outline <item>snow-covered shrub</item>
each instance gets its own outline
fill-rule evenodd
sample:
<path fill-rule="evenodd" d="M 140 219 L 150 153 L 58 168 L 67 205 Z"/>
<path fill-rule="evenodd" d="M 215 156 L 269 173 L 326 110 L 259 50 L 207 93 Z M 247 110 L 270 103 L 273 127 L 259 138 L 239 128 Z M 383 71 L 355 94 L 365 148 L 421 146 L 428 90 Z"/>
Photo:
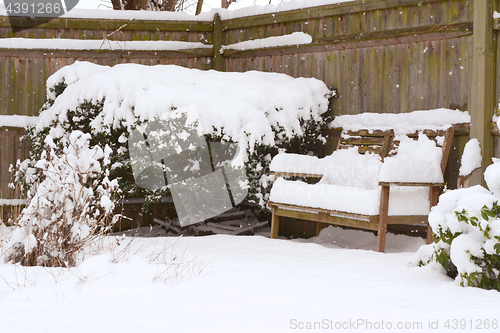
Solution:
<path fill-rule="evenodd" d="M 134 179 L 130 163 L 128 144 L 129 135 L 136 129 L 141 129 L 146 122 L 178 109 L 194 105 L 199 115 L 201 128 L 208 141 L 236 142 L 240 151 L 246 152 L 244 159 L 250 185 L 249 194 L 243 203 L 265 211 L 270 184 L 267 174 L 271 158 L 280 148 L 291 152 L 306 153 L 326 142 L 321 134 L 329 122 L 329 118 L 321 116 L 327 111 L 329 100 L 333 93 L 318 79 L 295 78 L 283 74 L 255 72 L 237 73 L 227 73 L 189 69 L 176 66 L 148 66 L 125 64 L 109 67 L 78 61 L 73 65 L 62 68 L 47 80 L 47 101 L 42 110 L 39 123 L 30 129 L 28 135 L 32 142 L 32 155 L 27 164 L 32 165 L 41 157 L 46 136 L 50 135 L 57 147 L 61 148 L 65 137 L 76 129 L 89 134 L 91 146 L 109 146 L 113 153 L 110 157 L 110 163 L 103 167 L 111 179 L 116 179 L 125 197 L 145 197 L 147 204 L 169 195 L 168 187 L 152 190 L 139 187 Z M 24 178 L 27 188 L 40 179 L 41 173 Z"/>
<path fill-rule="evenodd" d="M 79 131 L 72 131 L 68 137 L 60 140 L 61 148 L 56 145 L 50 135 L 44 137 L 44 148 L 34 167 L 40 172 L 40 176 L 36 177 L 39 183 L 33 182 L 27 193 L 28 203 L 14 223 L 16 228 L 5 248 L 7 249 L 3 256 L 6 261 L 19 262 L 23 265 L 30 265 L 71 267 L 75 265 L 76 257 L 81 250 L 99 235 L 104 233 L 112 227 L 115 196 L 119 193 L 117 180 L 110 181 L 103 167 L 110 164 L 109 158 L 113 151 L 108 147 L 90 146 L 90 135 Z M 35 174 L 27 162 L 19 166 L 19 173 L 30 177 Z"/>
<path fill-rule="evenodd" d="M 429 222 L 435 235 L 435 240 L 433 244 L 423 246 L 417 253 L 414 262 L 423 265 L 433 262 L 437 262 L 445 268 L 449 276 L 456 279 L 462 286 L 471 286 L 500 291 L 500 224 L 499 187 L 496 180 L 500 178 L 500 163 L 495 163 L 488 167 L 485 173 L 485 178 L 490 190 L 478 185 L 473 187 L 447 191 L 440 196 L 438 205 L 432 209 L 429 215 Z"/>
<path fill-rule="evenodd" d="M 257 144 L 252 152 L 247 147 L 248 161 L 246 165 L 247 169 L 247 177 L 250 183 L 249 194 L 244 202 L 253 207 L 257 207 L 260 212 L 265 214 L 269 212 L 267 204 L 274 177 L 269 175 L 269 168 L 272 158 L 281 150 L 292 153 L 307 155 L 325 145 L 326 140 L 322 135 L 322 133 L 331 119 L 329 116 L 324 116 L 321 121 L 310 119 L 306 121 L 302 120 L 301 125 L 303 128 L 303 135 L 296 135 L 292 137 L 287 137 L 282 128 L 275 129 L 277 137 L 277 141 L 275 145 Z"/>
<path fill-rule="evenodd" d="M 469 175 L 476 169 L 481 167 L 482 160 L 480 144 L 476 138 L 473 138 L 466 143 L 462 156 L 461 161 L 461 165 L 459 171 L 459 176 L 465 176 Z"/>

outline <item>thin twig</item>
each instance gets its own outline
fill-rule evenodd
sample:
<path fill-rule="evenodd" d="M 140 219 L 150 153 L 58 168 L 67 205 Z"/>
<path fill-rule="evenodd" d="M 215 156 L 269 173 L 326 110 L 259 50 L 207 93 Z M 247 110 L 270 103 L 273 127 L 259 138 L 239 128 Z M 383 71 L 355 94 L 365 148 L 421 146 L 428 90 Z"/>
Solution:
<path fill-rule="evenodd" d="M 108 37 L 112 36 L 114 34 L 122 29 L 128 25 L 133 21 L 136 19 L 131 19 L 129 22 L 121 26 L 117 29 L 109 34 L 104 38 L 102 43 L 98 50 L 96 52 L 93 58 L 92 57 L 92 61 L 95 59 L 97 55 L 101 50 L 105 42 L 108 41 L 109 45 L 111 45 L 108 39 Z M 117 44 L 121 47 L 119 43 Z"/>

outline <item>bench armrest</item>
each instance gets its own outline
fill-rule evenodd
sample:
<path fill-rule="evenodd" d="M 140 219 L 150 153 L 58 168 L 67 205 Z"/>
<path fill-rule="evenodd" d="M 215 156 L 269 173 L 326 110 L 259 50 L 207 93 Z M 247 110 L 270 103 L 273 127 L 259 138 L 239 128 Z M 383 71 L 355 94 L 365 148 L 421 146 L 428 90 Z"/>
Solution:
<path fill-rule="evenodd" d="M 268 174 L 273 175 L 274 175 L 277 177 L 291 176 L 300 177 L 321 178 L 324 176 L 322 174 L 304 173 L 286 172 L 276 172 L 272 171 Z"/>
<path fill-rule="evenodd" d="M 437 187 L 443 187 L 446 185 L 443 183 L 421 182 L 379 182 L 379 186 L 413 186 L 420 187 L 418 186 L 424 187 L 422 186 Z"/>

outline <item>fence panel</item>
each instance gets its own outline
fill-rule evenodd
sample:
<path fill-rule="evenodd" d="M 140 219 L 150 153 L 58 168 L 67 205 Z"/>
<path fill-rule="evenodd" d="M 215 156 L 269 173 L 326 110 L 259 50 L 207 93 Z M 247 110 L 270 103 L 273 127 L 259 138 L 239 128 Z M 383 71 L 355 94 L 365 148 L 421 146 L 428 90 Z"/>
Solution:
<path fill-rule="evenodd" d="M 14 190 L 7 185 L 12 182 L 12 176 L 9 170 L 11 164 L 15 165 L 17 160 L 23 160 L 29 157 L 30 146 L 28 142 L 21 141 L 22 136 L 24 135 L 24 129 L 0 127 L 0 198 L 7 198 L 11 199 L 14 198 Z"/>
<path fill-rule="evenodd" d="M 467 1 L 388 1 L 356 2 L 327 6 L 321 9 L 260 16 L 255 19 L 223 21 L 227 44 L 301 31 L 310 34 L 313 38 L 312 45 L 233 52 L 226 56 L 226 71 L 262 70 L 282 72 L 293 76 L 314 77 L 322 80 L 329 86 L 338 88 L 341 97 L 334 104 L 334 115 L 355 114 L 364 112 L 395 113 L 444 107 L 467 109 L 472 40 L 471 4 Z"/>
<path fill-rule="evenodd" d="M 193 68 L 244 72 L 254 70 L 283 73 L 296 77 L 315 77 L 338 89 L 340 96 L 333 104 L 333 115 L 356 114 L 364 112 L 395 113 L 442 107 L 469 110 L 473 39 L 472 0 L 358 0 L 351 2 L 241 18 L 206 21 L 136 21 L 105 19 L 57 19 L 36 27 L 13 33 L 7 17 L 0 17 L 0 92 L 0 115 L 37 115 L 45 100 L 45 82 L 48 77 L 62 67 L 83 60 L 110 66 L 122 63 L 138 63 L 146 65 L 173 64 Z M 240 51 L 228 50 L 214 61 L 214 52 L 218 52 L 218 48 L 165 51 L 13 49 L 2 47 L 2 39 L 16 37 L 39 39 L 48 38 L 62 38 L 88 40 L 145 41 L 151 40 L 201 42 L 208 44 L 226 45 L 251 40 L 289 34 L 295 32 L 305 32 L 313 37 L 312 44 L 271 47 Z M 14 163 L 15 141 L 7 132 L 0 128 L 0 153 L 2 164 L 0 168 L 0 188 L 4 193 L 8 193 L 5 171 L 9 163 Z M 500 30 L 500 20 L 495 20 L 494 29 Z M 26 154 L 25 146 L 18 155 Z M 497 84 L 497 97 L 500 92 Z M 500 45 L 496 37 L 498 50 Z"/>
<path fill-rule="evenodd" d="M 92 49 L 88 50 L 23 49 L 2 47 L 2 38 L 15 38 L 50 39 L 60 38 L 82 40 L 103 40 L 103 44 L 115 41 L 146 41 L 155 40 L 211 43 L 213 36 L 213 22 L 183 21 L 138 21 L 99 19 L 56 19 L 40 26 L 23 30 L 16 33 L 12 32 L 11 21 L 6 17 L 0 17 L 0 89 L 5 92 L 0 98 L 0 115 L 37 115 L 45 99 L 45 82 L 47 78 L 61 68 L 78 60 L 91 61 L 98 64 L 112 66 L 119 63 L 140 63 L 149 65 L 162 64 L 174 64 L 194 68 L 211 69 L 212 49 L 198 49 L 177 51 L 117 50 Z"/>

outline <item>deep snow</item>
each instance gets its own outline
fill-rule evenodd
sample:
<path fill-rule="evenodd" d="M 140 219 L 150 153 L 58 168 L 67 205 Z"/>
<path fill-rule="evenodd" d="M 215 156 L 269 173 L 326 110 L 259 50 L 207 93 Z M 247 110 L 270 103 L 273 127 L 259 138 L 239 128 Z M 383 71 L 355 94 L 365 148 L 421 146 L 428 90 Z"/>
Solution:
<path fill-rule="evenodd" d="M 241 237 L 230 236 L 138 238 L 111 236 L 106 239 L 107 248 L 97 252 L 89 252 L 83 262 L 73 269 L 50 269 L 39 267 L 24 267 L 0 262 L 0 328 L 2 333 L 19 332 L 270 332 L 308 331 L 307 326 L 318 324 L 325 332 L 338 325 L 357 331 L 383 331 L 391 325 L 393 332 L 402 323 L 402 331 L 417 332 L 450 332 L 456 323 L 461 332 L 492 331 L 492 321 L 500 319 L 500 293 L 476 288 L 461 288 L 437 266 L 413 267 L 408 264 L 411 256 L 424 243 L 423 239 L 388 234 L 386 254 L 374 252 L 376 239 L 373 233 L 328 227 L 316 238 L 305 240 L 268 239 L 268 231 L 259 236 Z M 299 8 L 296 1 L 276 7 L 257 7 L 236 11 L 222 12 L 223 19 Z M 156 13 L 133 13 L 136 18 L 193 20 L 188 14 Z M 75 11 L 74 15 L 80 17 L 109 17 L 109 12 Z M 10 229 L 0 224 L 0 241 L 10 234 Z M 132 13 L 113 12 L 113 18 L 128 18 Z M 213 12 L 197 18 L 208 20 L 213 16 Z M 16 124 L 22 120 L 12 119 Z"/>
<path fill-rule="evenodd" d="M 371 331 L 368 325 L 403 325 L 403 332 L 446 332 L 446 320 L 463 319 L 475 325 L 487 320 L 499 319 L 500 293 L 473 288 L 462 288 L 435 266 L 413 267 L 408 266 L 409 257 L 425 242 L 420 238 L 388 234 L 386 254 L 365 249 L 375 249 L 376 238 L 373 234 L 362 231 L 349 231 L 330 227 L 323 230 L 319 237 L 307 240 L 270 239 L 263 236 L 230 236 L 139 238 L 108 237 L 107 242 L 115 246 L 114 250 L 103 250 L 98 254 L 89 255 L 78 267 L 69 270 L 34 267 L 27 268 L 0 262 L 0 321 L 3 333 L 18 332 L 273 332 L 312 331 L 298 328 L 318 321 L 324 331 L 335 330 L 335 325 L 348 325 L 356 332 Z M 177 265 L 165 266 L 175 256 Z M 440 330 L 429 329 L 437 320 Z M 420 325 L 413 329 L 404 329 L 404 325 Z"/>

